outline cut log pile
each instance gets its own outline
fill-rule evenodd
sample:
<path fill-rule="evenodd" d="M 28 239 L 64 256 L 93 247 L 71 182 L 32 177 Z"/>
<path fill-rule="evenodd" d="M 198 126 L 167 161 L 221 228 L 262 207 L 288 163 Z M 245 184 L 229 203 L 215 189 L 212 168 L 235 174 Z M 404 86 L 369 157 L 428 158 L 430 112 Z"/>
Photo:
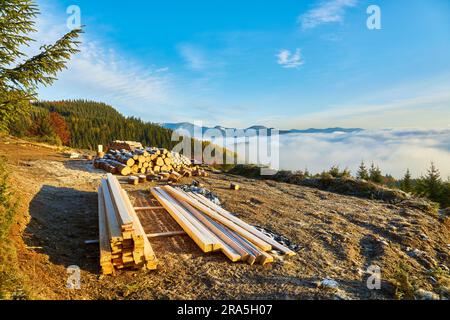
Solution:
<path fill-rule="evenodd" d="M 228 257 L 232 262 L 244 261 L 251 265 L 256 264 L 266 264 L 274 261 L 274 256 L 268 253 L 274 250 L 289 256 L 295 255 L 295 252 L 277 242 L 250 225 L 241 220 L 203 196 L 195 193 L 187 192 L 167 185 L 162 187 L 156 187 L 151 189 L 152 194 L 191 238 L 203 252 L 211 252 L 220 251 Z"/>
<path fill-rule="evenodd" d="M 123 149 L 129 151 L 133 151 L 137 149 L 142 149 L 143 147 L 141 143 L 140 142 L 130 141 L 125 141 L 115 140 L 110 144 L 109 148 L 118 150 Z"/>
<path fill-rule="evenodd" d="M 157 260 L 150 243 L 139 220 L 127 194 L 121 187 L 117 179 L 112 174 L 108 174 L 106 179 L 103 179 L 99 188 L 98 193 L 99 235 L 100 257 L 100 263 L 102 274 L 113 274 L 116 269 L 137 269 L 146 268 L 150 270 L 156 269 L 157 265 Z"/>
<path fill-rule="evenodd" d="M 150 147 L 143 149 L 135 149 L 133 152 L 125 149 L 111 149 L 105 154 L 103 158 L 96 159 L 93 167 L 102 169 L 113 174 L 119 174 L 124 176 L 135 175 L 147 175 L 149 178 L 157 176 L 161 178 L 167 178 L 167 174 L 172 174 L 172 180 L 177 180 L 184 176 L 202 175 L 207 176 L 206 172 L 197 166 L 191 166 L 191 161 L 186 157 L 178 153 L 161 148 Z"/>

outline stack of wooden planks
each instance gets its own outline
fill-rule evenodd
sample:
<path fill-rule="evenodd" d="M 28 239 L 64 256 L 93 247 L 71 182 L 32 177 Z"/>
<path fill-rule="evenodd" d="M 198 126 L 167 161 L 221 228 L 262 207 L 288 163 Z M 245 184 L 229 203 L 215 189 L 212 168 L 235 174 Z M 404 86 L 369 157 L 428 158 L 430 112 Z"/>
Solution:
<path fill-rule="evenodd" d="M 98 193 L 99 235 L 100 257 L 100 263 L 102 274 L 113 274 L 115 269 L 134 268 L 146 268 L 152 270 L 157 268 L 157 260 L 150 243 L 139 220 L 127 194 L 121 187 L 118 180 L 111 174 L 107 174 L 107 178 L 102 180 Z"/>
<path fill-rule="evenodd" d="M 260 264 L 266 264 L 274 261 L 274 257 L 268 253 L 272 250 L 277 250 L 283 254 L 291 256 L 296 254 L 292 250 L 282 245 L 230 213 L 203 196 L 198 194 L 183 191 L 167 185 L 162 187 L 156 187 L 151 189 L 152 194 L 177 222 L 198 246 L 204 252 L 222 251 L 232 262 L 240 261 L 244 261 L 251 265 L 255 263 Z"/>
<path fill-rule="evenodd" d="M 173 174 L 171 180 L 177 181 L 179 178 L 187 176 L 208 176 L 205 171 L 197 166 L 191 166 L 190 160 L 184 156 L 166 149 L 160 148 L 150 147 L 143 149 L 135 149 L 135 151 L 111 149 L 101 158 L 97 158 L 94 163 L 94 167 L 102 169 L 110 173 L 126 176 L 133 175 L 146 175 L 150 177 L 154 177 L 161 176 L 165 178 L 164 174 Z"/>

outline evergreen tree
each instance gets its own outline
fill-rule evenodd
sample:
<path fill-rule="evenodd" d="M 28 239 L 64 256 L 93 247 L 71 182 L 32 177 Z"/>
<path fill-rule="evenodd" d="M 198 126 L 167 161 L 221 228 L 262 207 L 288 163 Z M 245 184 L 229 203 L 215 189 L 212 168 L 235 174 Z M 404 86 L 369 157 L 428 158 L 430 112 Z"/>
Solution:
<path fill-rule="evenodd" d="M 429 199 L 436 202 L 441 202 L 442 200 L 443 184 L 441 179 L 439 170 L 435 166 L 433 162 L 432 162 L 430 167 L 427 172 L 427 175 L 421 178 L 417 186 L 417 193 L 428 198 Z"/>
<path fill-rule="evenodd" d="M 378 184 L 382 184 L 383 182 L 383 178 L 382 173 L 379 167 L 374 165 L 374 163 L 373 162 L 369 170 L 369 180 L 373 182 Z"/>
<path fill-rule="evenodd" d="M 33 41 L 29 34 L 35 32 L 35 19 L 39 13 L 37 5 L 31 0 L 0 0 L 0 131 L 8 131 L 11 124 L 28 111 L 29 101 L 36 98 L 36 90 L 39 85 L 51 85 L 54 81 L 57 73 L 66 67 L 66 63 L 72 54 L 78 52 L 80 29 L 73 30 L 51 45 L 41 46 L 41 52 L 35 56 L 30 58 L 26 56 L 22 49 Z"/>
<path fill-rule="evenodd" d="M 400 185 L 400 189 L 406 192 L 410 193 L 414 190 L 412 181 L 412 177 L 409 169 L 408 168 L 402 180 L 401 179 Z"/>
<path fill-rule="evenodd" d="M 359 169 L 357 173 L 357 178 L 363 180 L 369 180 L 369 174 L 364 162 L 365 161 L 362 161 L 359 167 Z"/>

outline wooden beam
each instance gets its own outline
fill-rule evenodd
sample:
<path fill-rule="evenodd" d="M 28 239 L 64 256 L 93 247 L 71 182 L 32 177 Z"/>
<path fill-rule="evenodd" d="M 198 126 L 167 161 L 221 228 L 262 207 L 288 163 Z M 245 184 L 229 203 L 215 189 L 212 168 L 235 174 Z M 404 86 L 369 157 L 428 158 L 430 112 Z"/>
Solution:
<path fill-rule="evenodd" d="M 272 249 L 272 246 L 238 225 L 234 222 L 224 217 L 207 206 L 203 204 L 197 200 L 191 198 L 184 193 L 170 186 L 164 186 L 163 189 L 167 191 L 176 198 L 182 201 L 188 202 L 189 204 L 198 209 L 212 218 L 218 221 L 227 227 L 234 231 L 256 245 L 264 251 L 268 251 Z"/>
<path fill-rule="evenodd" d="M 194 217 L 193 217 L 191 213 L 183 207 L 181 203 L 180 203 L 163 190 L 159 188 L 157 188 L 160 194 L 161 194 L 173 204 L 177 209 L 180 214 L 184 216 L 187 221 L 197 230 L 205 237 L 212 246 L 212 251 L 217 251 L 221 249 L 222 245 L 217 237 L 199 221 Z"/>
<path fill-rule="evenodd" d="M 164 207 L 160 206 L 150 206 L 146 207 L 134 207 L 134 210 L 137 211 L 154 210 L 164 210 Z"/>
<path fill-rule="evenodd" d="M 151 192 L 153 195 L 183 229 L 199 247 L 203 252 L 210 252 L 213 250 L 211 240 L 207 238 L 186 219 L 179 211 L 178 207 L 172 203 L 171 199 L 168 199 L 166 195 L 160 192 L 160 188 L 152 188 Z"/>
<path fill-rule="evenodd" d="M 198 200 L 202 203 L 218 213 L 224 217 L 230 220 L 238 225 L 266 242 L 270 244 L 276 249 L 280 251 L 289 256 L 292 256 L 296 254 L 295 252 L 279 243 L 258 230 L 254 227 L 246 223 L 242 220 L 234 216 L 229 212 L 214 203 L 202 195 L 194 193 L 192 195 Z"/>
<path fill-rule="evenodd" d="M 219 240 L 222 244 L 221 250 L 228 258 L 234 262 L 241 260 L 246 260 L 250 254 L 238 245 L 222 230 L 212 221 L 206 216 L 191 206 L 187 203 L 182 203 L 183 206 L 202 223 L 213 233 L 214 233 Z"/>
<path fill-rule="evenodd" d="M 144 246 L 144 256 L 147 269 L 153 270 L 157 268 L 157 259 L 155 254 L 148 239 L 148 237 L 144 236 L 145 232 L 139 219 L 133 208 L 130 199 L 122 188 L 121 190 L 125 204 L 125 205 L 129 210 L 130 214 L 134 220 L 134 224 L 139 233 L 139 234 L 143 236 Z"/>
<path fill-rule="evenodd" d="M 128 211 L 122 198 L 121 192 L 122 188 L 119 183 L 117 179 L 112 174 L 108 173 L 107 176 L 108 183 L 111 193 L 113 199 L 116 206 L 117 212 L 120 219 L 120 224 L 122 228 L 127 225 L 129 226 L 133 224 L 133 219 L 128 212 Z"/>
<path fill-rule="evenodd" d="M 152 233 L 146 234 L 147 238 L 152 238 L 169 237 L 183 235 L 187 235 L 185 231 L 170 231 L 168 232 Z M 99 240 L 94 239 L 92 240 L 86 240 L 85 239 L 84 244 L 89 245 L 99 244 Z M 42 249 L 42 247 L 27 247 L 27 249 L 34 249 L 32 248 Z"/>
<path fill-rule="evenodd" d="M 152 233 L 145 235 L 149 238 L 153 238 L 168 237 L 183 235 L 187 235 L 188 234 L 184 231 L 168 231 L 170 232 Z"/>
<path fill-rule="evenodd" d="M 112 257 L 110 246 L 106 221 L 105 208 L 105 204 L 104 202 L 102 189 L 101 186 L 98 190 L 98 212 L 99 240 L 100 262 L 101 270 L 103 274 L 111 274 L 115 271 L 111 262 L 111 255 Z"/>
<path fill-rule="evenodd" d="M 117 242 L 123 242 L 122 232 L 121 228 L 118 223 L 114 205 L 110 193 L 108 186 L 107 180 L 102 180 L 101 186 L 102 190 L 102 196 L 104 200 L 106 216 L 106 221 L 108 225 L 109 238 L 112 243 Z"/>

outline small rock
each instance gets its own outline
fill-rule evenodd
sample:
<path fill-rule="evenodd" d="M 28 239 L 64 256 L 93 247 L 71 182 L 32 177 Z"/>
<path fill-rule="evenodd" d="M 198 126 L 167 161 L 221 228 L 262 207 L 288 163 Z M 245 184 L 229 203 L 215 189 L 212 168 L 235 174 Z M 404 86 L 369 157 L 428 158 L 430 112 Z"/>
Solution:
<path fill-rule="evenodd" d="M 416 298 L 420 300 L 440 300 L 440 297 L 436 293 L 422 289 L 418 289 L 415 293 Z"/>
<path fill-rule="evenodd" d="M 320 288 L 329 289 L 337 289 L 339 286 L 338 282 L 332 279 L 328 278 L 322 280 L 319 285 Z"/>
<path fill-rule="evenodd" d="M 429 239 L 429 237 L 424 233 L 423 232 L 420 236 L 420 238 L 424 241 L 428 241 Z"/>

